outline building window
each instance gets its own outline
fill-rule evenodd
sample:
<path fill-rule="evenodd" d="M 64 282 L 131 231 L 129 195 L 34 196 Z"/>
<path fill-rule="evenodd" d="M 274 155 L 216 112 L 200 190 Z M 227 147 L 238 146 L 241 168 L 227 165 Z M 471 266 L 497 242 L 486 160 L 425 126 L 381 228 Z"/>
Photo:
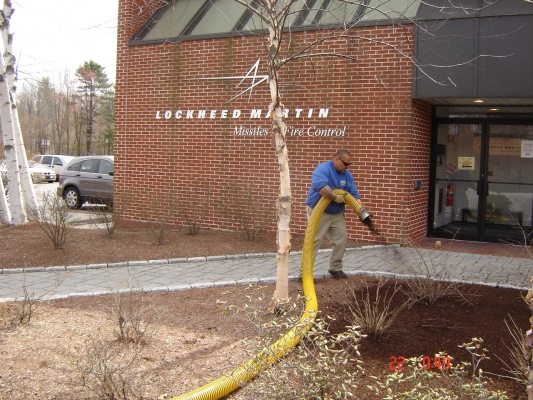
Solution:
<path fill-rule="evenodd" d="M 227 37 L 244 34 L 265 33 L 266 27 L 261 18 L 234 0 L 173 0 L 156 11 L 144 26 L 133 37 L 130 44 L 145 44 L 198 39 L 209 37 Z M 299 30 L 309 30 L 327 27 L 396 23 L 400 20 L 407 20 L 415 18 L 421 0 L 357 0 L 353 1 L 333 0 L 297 0 L 291 6 L 291 10 L 285 23 L 286 29 Z M 250 7 L 256 8 L 256 0 L 250 0 Z"/>

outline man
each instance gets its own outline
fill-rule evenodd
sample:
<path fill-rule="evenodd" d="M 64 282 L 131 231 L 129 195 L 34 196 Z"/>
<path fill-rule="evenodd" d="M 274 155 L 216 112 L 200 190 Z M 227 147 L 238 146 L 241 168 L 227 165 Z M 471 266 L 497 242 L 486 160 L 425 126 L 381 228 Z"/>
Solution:
<path fill-rule="evenodd" d="M 346 229 L 344 195 L 337 194 L 332 190 L 339 189 L 351 194 L 355 199 L 361 199 L 353 178 L 347 168 L 351 165 L 351 156 L 349 151 L 342 149 L 337 152 L 332 160 L 319 164 L 312 174 L 311 184 L 306 201 L 307 207 L 307 215 L 308 221 L 315 206 L 322 196 L 332 200 L 321 217 L 318 225 L 315 239 L 313 260 L 316 260 L 317 253 L 326 235 L 333 248 L 328 272 L 336 279 L 346 279 L 347 275 L 342 270 L 342 261 L 345 251 L 347 240 L 347 233 Z"/>

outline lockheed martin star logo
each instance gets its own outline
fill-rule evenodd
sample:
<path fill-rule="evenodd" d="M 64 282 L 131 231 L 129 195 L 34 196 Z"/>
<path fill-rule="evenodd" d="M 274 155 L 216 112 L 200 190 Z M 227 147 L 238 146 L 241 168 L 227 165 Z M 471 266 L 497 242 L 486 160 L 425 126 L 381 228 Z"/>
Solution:
<path fill-rule="evenodd" d="M 200 78 L 200 80 L 221 80 L 236 79 L 240 79 L 239 85 L 238 83 L 236 87 L 240 87 L 242 83 L 246 80 L 251 80 L 250 86 L 232 98 L 227 102 L 229 102 L 242 95 L 247 92 L 249 92 L 249 101 L 250 101 L 253 90 L 255 87 L 263 82 L 268 80 L 268 75 L 257 75 L 260 60 L 259 58 L 256 62 L 244 76 L 217 77 L 211 78 Z"/>

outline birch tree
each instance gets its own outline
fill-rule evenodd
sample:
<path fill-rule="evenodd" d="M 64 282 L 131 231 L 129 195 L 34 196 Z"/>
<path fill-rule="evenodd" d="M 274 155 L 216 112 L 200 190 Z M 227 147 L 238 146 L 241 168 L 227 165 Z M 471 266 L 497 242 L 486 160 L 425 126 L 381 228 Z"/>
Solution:
<path fill-rule="evenodd" d="M 10 112 L 19 170 L 23 201 L 26 208 L 37 209 L 37 200 L 29 168 L 18 115 L 16 98 L 15 75 L 15 57 L 13 56 L 12 45 L 13 36 L 9 31 L 9 22 L 13 11 L 11 1 L 5 0 L 2 12 L 2 39 L 4 46 L 5 75 L 9 92 L 9 98 Z M 21 210 L 23 217 L 20 222 L 24 223 L 26 219 L 26 214 L 24 210 Z"/>
<path fill-rule="evenodd" d="M 234 0 L 247 8 L 251 13 L 259 18 L 262 24 L 268 31 L 268 39 L 265 51 L 268 61 L 268 81 L 270 92 L 270 103 L 268 108 L 271 122 L 271 133 L 275 142 L 280 181 L 280 190 L 278 198 L 277 276 L 275 292 L 273 296 L 275 303 L 280 304 L 288 301 L 288 270 L 290 249 L 291 189 L 288 151 L 286 139 L 286 124 L 284 114 L 285 108 L 282 101 L 279 78 L 279 70 L 288 62 L 299 58 L 326 57 L 339 57 L 350 58 L 338 53 L 314 53 L 315 49 L 321 44 L 328 40 L 332 40 L 337 37 L 336 33 L 330 34 L 317 40 L 313 41 L 293 54 L 286 57 L 280 57 L 280 51 L 285 35 L 290 35 L 290 32 L 286 31 L 285 22 L 294 13 L 293 8 L 298 0 L 255 0 L 248 2 L 241 0 Z"/>
<path fill-rule="evenodd" d="M 0 176 L 0 223 L 5 224 L 9 224 L 11 220 L 11 216 L 9 210 L 8 204 L 6 196 L 6 191 L 4 186 L 4 182 L 3 176 Z M 1 175 L 4 172 L 0 172 Z"/>
<path fill-rule="evenodd" d="M 7 174 L 7 182 L 10 199 L 9 203 L 11 216 L 10 223 L 16 225 L 24 224 L 26 221 L 26 215 L 23 209 L 23 201 L 21 187 L 21 182 L 18 157 L 17 156 L 17 146 L 14 129 L 14 123 L 12 118 L 9 88 L 4 57 L 0 57 L 0 69 L 1 73 L 0 84 L 0 116 L 3 135 L 4 152 Z M 0 49 L 3 56 L 5 54 L 4 41 L 2 39 Z"/>

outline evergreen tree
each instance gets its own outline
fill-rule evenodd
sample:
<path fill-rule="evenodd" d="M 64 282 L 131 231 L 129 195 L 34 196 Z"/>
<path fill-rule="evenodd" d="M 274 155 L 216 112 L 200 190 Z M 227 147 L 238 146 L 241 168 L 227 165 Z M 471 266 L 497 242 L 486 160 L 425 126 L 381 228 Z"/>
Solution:
<path fill-rule="evenodd" d="M 79 81 L 78 90 L 79 102 L 81 109 L 81 120 L 82 126 L 85 131 L 86 150 L 86 154 L 90 156 L 92 149 L 92 141 L 96 119 L 101 112 L 102 102 L 102 96 L 113 85 L 109 83 L 107 75 L 104 71 L 105 68 L 93 61 L 91 59 L 76 70 L 76 77 Z"/>

